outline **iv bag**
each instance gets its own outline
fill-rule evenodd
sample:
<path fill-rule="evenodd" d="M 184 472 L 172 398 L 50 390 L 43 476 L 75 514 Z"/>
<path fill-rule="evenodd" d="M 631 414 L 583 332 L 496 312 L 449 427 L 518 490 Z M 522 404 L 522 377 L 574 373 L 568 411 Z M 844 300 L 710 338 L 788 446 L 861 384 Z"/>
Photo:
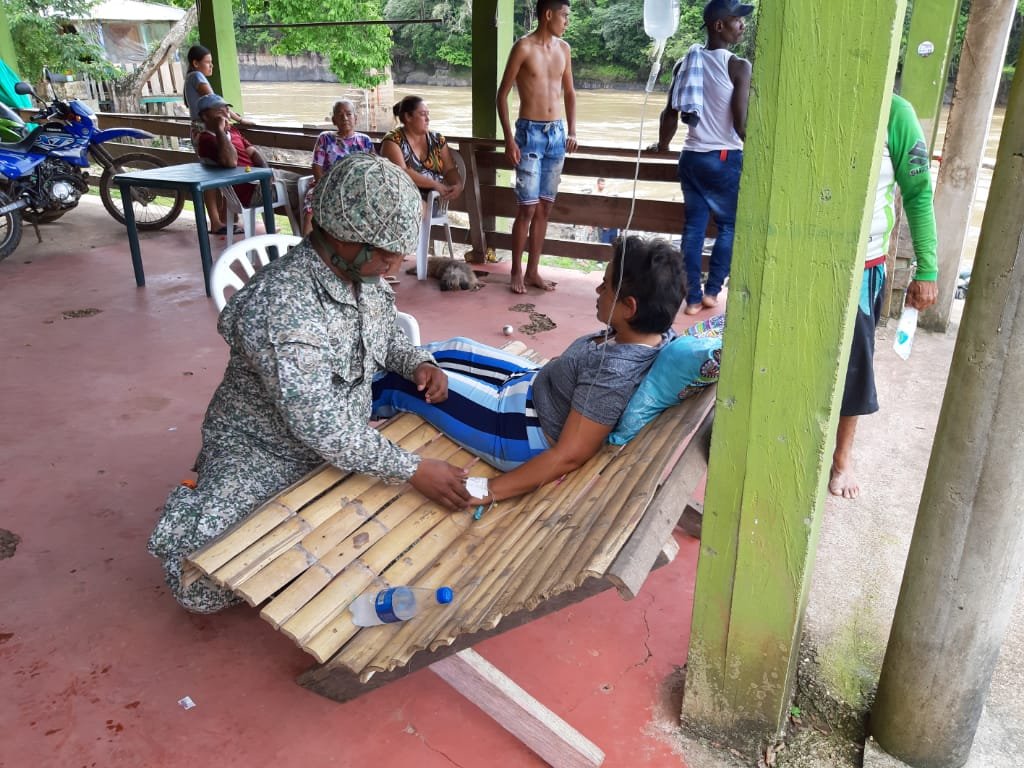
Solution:
<path fill-rule="evenodd" d="M 673 36 L 678 28 L 679 16 L 679 0 L 644 0 L 644 32 L 655 41 L 664 41 Z"/>

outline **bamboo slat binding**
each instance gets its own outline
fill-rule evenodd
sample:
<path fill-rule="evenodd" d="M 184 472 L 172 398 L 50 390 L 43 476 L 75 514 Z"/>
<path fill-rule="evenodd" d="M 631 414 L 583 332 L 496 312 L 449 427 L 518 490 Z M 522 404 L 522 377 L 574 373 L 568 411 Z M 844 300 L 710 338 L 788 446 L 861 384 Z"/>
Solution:
<path fill-rule="evenodd" d="M 403 666 L 420 650 L 434 650 L 453 643 L 463 634 L 494 628 L 503 617 L 572 588 L 591 576 L 603 576 L 629 538 L 678 452 L 674 446 L 700 425 L 714 397 L 710 393 L 696 409 L 675 408 L 660 417 L 625 448 L 606 446 L 580 470 L 516 500 L 502 501 L 477 521 L 469 510 L 453 513 L 434 505 L 408 486 L 392 487 L 372 478 L 344 473 L 329 467 L 318 469 L 256 510 L 251 516 L 190 557 L 185 568 L 227 585 L 253 605 L 264 605 L 260 615 L 328 667 L 344 668 L 365 681 L 377 673 Z M 347 606 L 361 594 L 395 584 L 437 587 L 449 583 L 457 596 L 450 607 L 426 612 L 409 623 L 363 628 L 354 626 Z M 497 474 L 416 417 L 405 414 L 383 425 L 383 433 L 409 450 L 471 468 L 471 475 Z M 518 342 L 506 348 L 521 355 L 527 348 Z"/>

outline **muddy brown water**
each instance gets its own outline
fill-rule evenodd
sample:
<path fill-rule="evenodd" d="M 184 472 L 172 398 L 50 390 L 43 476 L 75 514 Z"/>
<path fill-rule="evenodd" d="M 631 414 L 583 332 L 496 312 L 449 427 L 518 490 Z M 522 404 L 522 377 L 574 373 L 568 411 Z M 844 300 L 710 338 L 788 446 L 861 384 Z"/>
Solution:
<path fill-rule="evenodd" d="M 587 90 L 577 92 L 577 134 L 581 144 L 632 149 L 650 144 L 657 140 L 658 116 L 666 100 L 664 90 L 651 93 L 645 105 L 645 93 L 641 91 Z M 326 122 L 335 99 L 346 95 L 347 90 L 338 84 L 320 83 L 287 83 L 245 82 L 242 88 L 247 115 L 261 122 L 280 125 L 297 125 Z M 396 100 L 408 94 L 421 95 L 430 107 L 432 128 L 450 136 L 471 136 L 471 88 L 398 85 L 393 94 Z M 980 173 L 964 261 L 972 263 L 992 174 L 991 168 L 983 168 Z M 642 183 L 637 186 L 637 197 L 668 200 L 683 200 L 678 184 Z M 1004 108 L 996 108 L 985 150 L 985 159 L 994 160 L 1005 113 Z M 578 192 L 593 191 L 595 179 L 565 176 L 561 189 Z M 607 184 L 606 194 L 625 197 L 632 195 L 632 181 L 612 178 Z M 943 110 L 936 146 L 941 149 L 948 107 Z M 674 144 L 677 148 L 682 135 L 681 130 Z M 510 110 L 515 113 L 514 99 Z"/>

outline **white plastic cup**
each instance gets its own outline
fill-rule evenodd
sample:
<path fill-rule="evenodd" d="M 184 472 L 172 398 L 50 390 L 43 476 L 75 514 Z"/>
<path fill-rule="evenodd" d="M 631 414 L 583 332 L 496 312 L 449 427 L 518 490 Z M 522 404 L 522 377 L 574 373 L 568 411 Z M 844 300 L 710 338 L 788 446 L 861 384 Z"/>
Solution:
<path fill-rule="evenodd" d="M 909 306 L 904 307 L 897 326 L 893 348 L 897 355 L 904 360 L 908 360 L 911 352 L 914 337 L 917 326 L 919 313 L 916 308 Z"/>

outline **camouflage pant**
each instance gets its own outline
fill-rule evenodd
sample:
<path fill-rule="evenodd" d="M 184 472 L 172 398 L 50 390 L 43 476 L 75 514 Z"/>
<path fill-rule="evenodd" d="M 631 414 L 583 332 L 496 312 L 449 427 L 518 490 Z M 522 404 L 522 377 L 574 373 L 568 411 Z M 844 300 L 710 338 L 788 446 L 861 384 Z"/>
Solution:
<path fill-rule="evenodd" d="M 166 582 L 176 600 L 187 610 L 198 613 L 213 613 L 241 601 L 229 591 L 204 578 L 184 588 L 181 583 L 182 566 L 185 558 L 247 516 L 266 500 L 298 480 L 318 464 L 307 460 L 290 460 L 274 455 L 257 445 L 240 445 L 236 435 L 234 440 L 216 441 L 204 440 L 204 447 L 199 459 L 197 488 L 178 486 L 169 495 L 162 515 L 149 539 L 147 550 L 162 561 Z"/>

